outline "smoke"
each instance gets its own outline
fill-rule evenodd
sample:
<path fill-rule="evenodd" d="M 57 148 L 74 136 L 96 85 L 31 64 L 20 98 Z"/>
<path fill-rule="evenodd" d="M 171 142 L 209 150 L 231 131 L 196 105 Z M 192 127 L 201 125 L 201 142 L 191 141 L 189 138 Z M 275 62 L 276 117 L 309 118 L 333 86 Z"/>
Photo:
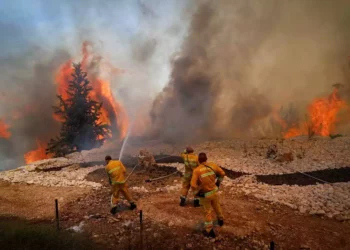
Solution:
<path fill-rule="evenodd" d="M 53 1 L 35 0 L 28 3 L 6 0 L 1 2 L 0 15 L 0 32 L 2 36 L 0 43 L 0 120 L 9 126 L 10 138 L 0 138 L 0 164 L 6 168 L 13 168 L 23 163 L 23 154 L 36 148 L 36 139 L 47 141 L 58 133 L 60 126 L 52 117 L 51 106 L 56 104 L 56 93 L 55 76 L 59 67 L 69 59 L 81 60 L 81 46 L 84 41 L 90 41 L 97 56 L 90 69 L 93 76 L 96 65 L 108 62 L 109 66 L 124 70 L 122 74 L 115 74 L 109 79 L 114 97 L 125 108 L 132 127 L 132 134 L 156 136 L 172 141 L 185 141 L 194 137 L 202 138 L 263 135 L 269 132 L 271 115 L 282 107 L 292 106 L 302 118 L 307 105 L 313 98 L 329 94 L 333 83 L 341 83 L 345 86 L 340 89 L 342 96 L 350 98 L 349 68 L 348 64 L 350 33 L 348 29 L 350 23 L 349 4 L 346 0 L 333 1 L 313 0 L 305 1 L 269 0 L 263 1 L 255 0 L 181 1 L 141 0 L 99 1 L 88 0 L 71 1 L 67 0 Z M 111 73 L 101 70 L 95 74 Z"/>
<path fill-rule="evenodd" d="M 350 14 L 346 11 L 350 6 L 349 1 L 286 1 L 276 1 L 240 0 L 236 1 L 220 0 L 218 1 L 198 1 L 198 8 L 192 18 L 187 38 L 183 43 L 179 55 L 172 61 L 172 70 L 168 84 L 155 100 L 150 114 L 152 118 L 154 127 L 153 133 L 171 141 L 200 138 L 243 136 L 259 136 L 268 134 L 271 130 L 270 117 L 283 106 L 287 107 L 292 104 L 303 119 L 308 104 L 316 97 L 327 95 L 331 92 L 333 83 L 346 81 L 342 66 L 348 62 L 350 34 L 348 27 L 350 23 Z"/>
<path fill-rule="evenodd" d="M 191 15 L 192 3 L 172 1 L 167 2 L 158 0 L 147 1 L 139 0 L 129 0 L 96 2 L 91 0 L 77 1 L 64 0 L 47 2 L 42 0 L 35 0 L 28 3 L 20 3 L 16 1 L 2 1 L 0 11 L 0 31 L 2 35 L 0 57 L 0 120 L 9 126 L 10 138 L 0 138 L 0 169 L 17 167 L 24 163 L 23 154 L 37 148 L 36 139 L 45 142 L 59 133 L 60 124 L 54 120 L 52 106 L 57 104 L 56 76 L 60 66 L 72 58 L 74 62 L 82 61 L 81 46 L 84 41 L 89 41 L 92 45 L 95 56 L 90 64 L 88 77 L 96 78 L 96 75 L 113 76 L 108 78 L 114 97 L 126 110 L 129 119 L 134 126 L 133 130 L 140 135 L 147 125 L 149 107 L 155 96 L 165 84 L 170 70 L 169 59 L 179 46 L 187 28 L 187 22 Z M 111 74 L 114 68 L 124 69 L 123 74 Z M 98 68 L 102 64 L 107 67 Z"/>

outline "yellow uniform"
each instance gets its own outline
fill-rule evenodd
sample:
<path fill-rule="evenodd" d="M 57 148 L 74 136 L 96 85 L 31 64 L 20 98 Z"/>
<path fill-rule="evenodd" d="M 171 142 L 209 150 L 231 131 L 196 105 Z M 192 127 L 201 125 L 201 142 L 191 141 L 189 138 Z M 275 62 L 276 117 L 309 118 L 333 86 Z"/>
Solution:
<path fill-rule="evenodd" d="M 122 162 L 118 160 L 110 160 L 108 164 L 105 169 L 108 174 L 110 182 L 112 185 L 112 193 L 111 203 L 112 207 L 117 205 L 116 204 L 118 203 L 119 194 L 122 193 L 126 200 L 127 200 L 131 203 L 133 203 L 132 197 L 131 196 L 128 191 L 125 177 L 126 169 Z"/>
<path fill-rule="evenodd" d="M 181 156 L 183 158 L 185 166 L 185 172 L 182 181 L 181 197 L 184 198 L 186 198 L 188 194 L 188 192 L 191 186 L 191 180 L 193 172 L 194 169 L 199 165 L 198 161 L 198 157 L 196 154 L 192 153 L 182 153 Z"/>
<path fill-rule="evenodd" d="M 205 215 L 205 228 L 207 232 L 211 231 L 213 228 L 212 210 L 214 210 L 219 220 L 223 220 L 223 215 L 221 209 L 217 192 L 218 188 L 216 185 L 216 177 L 221 182 L 226 173 L 215 163 L 205 162 L 200 165 L 193 171 L 193 175 L 191 183 L 192 190 L 200 196 L 200 204 L 203 206 Z"/>

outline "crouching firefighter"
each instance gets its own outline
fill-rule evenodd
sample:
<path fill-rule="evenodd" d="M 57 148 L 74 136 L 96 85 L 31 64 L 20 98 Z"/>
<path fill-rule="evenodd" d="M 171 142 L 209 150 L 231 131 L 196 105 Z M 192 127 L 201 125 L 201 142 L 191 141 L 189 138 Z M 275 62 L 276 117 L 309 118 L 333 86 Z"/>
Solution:
<path fill-rule="evenodd" d="M 131 196 L 128 190 L 125 177 L 126 170 L 124 165 L 123 164 L 120 160 L 112 160 L 111 156 L 107 155 L 105 158 L 106 165 L 105 169 L 107 173 L 109 178 L 109 182 L 112 186 L 111 207 L 111 213 L 114 214 L 117 212 L 117 206 L 120 193 L 122 193 L 125 198 L 130 204 L 130 209 L 132 210 L 136 208 L 136 205 Z"/>
<path fill-rule="evenodd" d="M 199 165 L 198 160 L 198 158 L 196 154 L 194 154 L 194 151 L 192 147 L 188 146 L 185 150 L 181 155 L 184 161 L 185 167 L 185 171 L 184 175 L 182 179 L 182 186 L 180 200 L 180 206 L 185 206 L 186 200 L 189 190 L 191 186 L 191 180 L 193 172 L 194 169 Z M 195 196 L 194 199 L 194 207 L 199 207 L 199 197 Z"/>
<path fill-rule="evenodd" d="M 218 221 L 219 226 L 223 226 L 224 222 L 221 207 L 219 202 L 218 189 L 226 173 L 216 164 L 211 162 L 207 162 L 207 157 L 205 153 L 199 153 L 198 160 L 200 165 L 193 171 L 193 175 L 191 181 L 191 187 L 194 193 L 196 193 L 200 198 L 200 203 L 203 207 L 205 216 L 205 229 L 203 233 L 206 237 L 210 237 L 214 238 L 216 237 L 215 233 L 213 229 L 213 222 L 212 213 L 213 209 L 216 214 Z"/>

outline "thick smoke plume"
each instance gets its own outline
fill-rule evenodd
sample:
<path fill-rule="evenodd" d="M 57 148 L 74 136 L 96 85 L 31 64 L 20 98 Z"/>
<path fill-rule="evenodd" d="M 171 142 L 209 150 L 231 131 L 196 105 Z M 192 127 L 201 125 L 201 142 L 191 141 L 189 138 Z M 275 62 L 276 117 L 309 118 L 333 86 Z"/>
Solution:
<path fill-rule="evenodd" d="M 307 108 L 314 98 L 329 95 L 332 91 L 332 85 L 337 82 L 345 83 L 344 65 L 349 62 L 350 48 L 350 31 L 347 27 L 350 23 L 350 12 L 344 11 L 350 7 L 349 1 L 307 1 L 299 0 L 293 1 L 219 0 L 217 1 L 198 1 L 198 8 L 192 19 L 187 37 L 178 56 L 172 62 L 172 70 L 169 83 L 154 101 L 151 116 L 153 120 L 154 134 L 171 141 L 182 140 L 190 138 L 208 138 L 242 136 L 259 136 L 276 135 L 278 130 L 273 123 L 278 122 L 278 112 L 292 106 L 300 119 L 304 119 Z"/>
<path fill-rule="evenodd" d="M 191 11 L 191 3 L 178 3 L 177 1 L 139 0 L 104 1 L 100 2 L 90 0 L 78 1 L 63 0 L 59 1 L 50 1 L 36 0 L 19 4 L 15 1 L 6 1 L 1 2 L 0 19 L 1 47 L 0 58 L 0 170 L 24 165 L 24 154 L 38 148 L 39 144 L 44 145 L 60 131 L 60 123 L 54 119 L 52 106 L 57 104 L 57 74 L 61 66 L 70 60 L 77 62 L 82 60 L 81 46 L 84 41 L 90 41 L 93 46 L 94 55 L 87 69 L 91 81 L 108 80 L 113 98 L 125 108 L 134 134 L 141 135 L 147 124 L 149 108 L 155 96 L 163 87 L 169 74 L 169 58 L 178 47 L 186 30 Z M 113 67 L 125 70 L 123 74 L 113 74 Z M 109 117 L 112 122 L 120 123 L 121 117 Z M 102 100 L 108 110 L 116 108 L 108 105 L 107 100 Z M 101 92 L 106 93 L 104 88 Z"/>

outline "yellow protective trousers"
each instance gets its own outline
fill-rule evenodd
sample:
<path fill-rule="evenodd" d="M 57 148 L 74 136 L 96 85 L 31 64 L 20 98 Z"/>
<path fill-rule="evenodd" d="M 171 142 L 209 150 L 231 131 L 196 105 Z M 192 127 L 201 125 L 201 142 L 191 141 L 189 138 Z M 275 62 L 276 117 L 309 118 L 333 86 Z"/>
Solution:
<path fill-rule="evenodd" d="M 112 189 L 111 206 L 113 207 L 117 205 L 120 193 L 122 193 L 125 199 L 130 203 L 134 202 L 128 190 L 126 182 L 122 184 L 114 184 L 112 185 Z"/>
<path fill-rule="evenodd" d="M 191 187 L 191 183 L 192 173 L 185 173 L 183 178 L 182 179 L 182 187 L 180 193 L 182 198 L 186 198 Z M 193 198 L 198 199 L 200 198 L 196 196 Z"/>
<path fill-rule="evenodd" d="M 185 173 L 183 178 L 182 179 L 181 198 L 182 197 L 186 198 L 188 194 L 189 190 L 191 186 L 190 183 L 191 185 L 191 180 L 192 174 L 190 173 Z"/>
<path fill-rule="evenodd" d="M 223 220 L 223 216 L 220 204 L 219 199 L 217 192 L 213 194 L 204 198 L 200 198 L 200 203 L 203 207 L 205 216 L 205 229 L 208 233 L 212 228 L 213 230 L 213 225 L 212 210 L 213 212 L 213 209 L 216 214 L 218 219 Z"/>

